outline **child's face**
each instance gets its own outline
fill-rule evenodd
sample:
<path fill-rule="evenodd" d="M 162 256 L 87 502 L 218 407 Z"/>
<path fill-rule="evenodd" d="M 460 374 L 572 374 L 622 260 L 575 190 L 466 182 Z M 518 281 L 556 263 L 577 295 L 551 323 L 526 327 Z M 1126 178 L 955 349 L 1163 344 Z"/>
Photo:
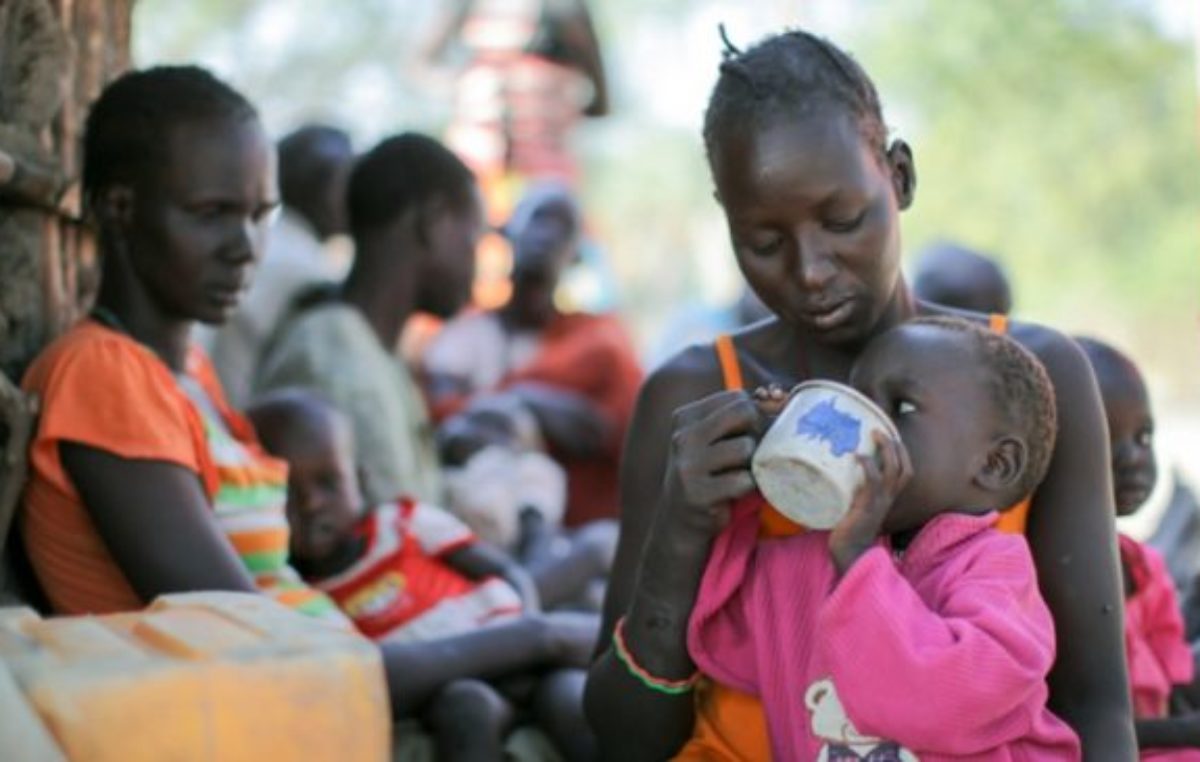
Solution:
<path fill-rule="evenodd" d="M 985 372 L 977 359 L 970 335 L 934 326 L 900 325 L 870 343 L 851 372 L 850 383 L 881 407 L 894 421 L 912 462 L 913 474 L 883 523 L 885 533 L 894 533 L 918 527 L 937 514 L 953 509 L 980 508 L 967 503 L 979 499 L 972 485 L 996 435 L 994 404 L 987 388 Z"/>
<path fill-rule="evenodd" d="M 1153 421 L 1148 394 L 1140 374 L 1131 365 L 1121 368 L 1111 368 L 1098 375 L 1109 429 L 1115 502 L 1118 516 L 1126 516 L 1135 512 L 1149 496 L 1155 484 L 1157 473 L 1153 444 Z"/>
<path fill-rule="evenodd" d="M 294 558 L 315 563 L 333 554 L 352 534 L 362 506 L 362 498 L 353 460 L 348 434 L 327 429 L 324 436 L 312 436 L 302 443 L 294 443 L 283 456 L 289 464 L 287 516 L 291 530 L 290 550 Z"/>

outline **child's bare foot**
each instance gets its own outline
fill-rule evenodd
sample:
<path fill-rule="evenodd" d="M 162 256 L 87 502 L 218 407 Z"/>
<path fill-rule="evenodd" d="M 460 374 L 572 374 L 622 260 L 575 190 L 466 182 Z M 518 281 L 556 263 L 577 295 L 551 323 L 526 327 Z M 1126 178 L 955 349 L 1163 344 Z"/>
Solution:
<path fill-rule="evenodd" d="M 598 759 L 595 737 L 585 719 L 583 709 L 583 698 L 587 675 L 583 670 L 565 669 L 552 672 L 543 679 L 533 700 L 533 712 L 538 724 L 553 740 L 561 753 L 572 762 Z"/>

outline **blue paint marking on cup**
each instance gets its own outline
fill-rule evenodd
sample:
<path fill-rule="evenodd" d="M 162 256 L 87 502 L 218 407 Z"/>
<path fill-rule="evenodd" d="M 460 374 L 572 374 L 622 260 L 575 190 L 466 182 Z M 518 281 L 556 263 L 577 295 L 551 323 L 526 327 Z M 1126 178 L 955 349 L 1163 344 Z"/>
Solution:
<path fill-rule="evenodd" d="M 796 421 L 796 434 L 829 444 L 835 456 L 839 457 L 857 451 L 861 437 L 862 425 L 860 420 L 837 409 L 835 405 L 835 398 L 831 396 L 815 405 Z"/>

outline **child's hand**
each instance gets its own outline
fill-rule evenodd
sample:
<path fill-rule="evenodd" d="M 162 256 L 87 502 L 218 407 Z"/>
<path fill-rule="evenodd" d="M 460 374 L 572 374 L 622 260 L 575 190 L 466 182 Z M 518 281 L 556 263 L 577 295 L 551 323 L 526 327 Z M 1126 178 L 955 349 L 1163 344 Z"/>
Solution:
<path fill-rule="evenodd" d="M 877 447 L 877 457 L 858 456 L 866 478 L 856 493 L 846 514 L 831 531 L 829 542 L 830 552 L 839 575 L 844 574 L 856 560 L 870 548 L 879 536 L 884 519 L 898 495 L 912 476 L 912 467 L 906 450 L 901 442 L 877 431 L 872 435 Z"/>
<path fill-rule="evenodd" d="M 779 385 L 774 382 L 766 386 L 761 386 L 755 389 L 752 396 L 754 401 L 764 415 L 770 418 L 778 417 L 795 392 L 795 387 L 790 392 L 786 391 Z"/>
<path fill-rule="evenodd" d="M 515 589 L 523 604 L 523 609 L 526 614 L 536 614 L 542 611 L 539 592 L 531 574 L 521 566 L 515 562 L 505 566 L 499 575 Z"/>

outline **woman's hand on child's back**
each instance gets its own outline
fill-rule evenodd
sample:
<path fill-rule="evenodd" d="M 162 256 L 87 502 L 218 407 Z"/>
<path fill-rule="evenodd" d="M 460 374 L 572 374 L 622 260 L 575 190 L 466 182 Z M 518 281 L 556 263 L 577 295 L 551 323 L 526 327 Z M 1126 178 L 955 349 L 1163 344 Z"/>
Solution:
<path fill-rule="evenodd" d="M 763 430 L 764 416 L 750 396 L 743 391 L 723 391 L 678 408 L 673 415 L 673 429 L 666 475 L 663 510 L 659 517 L 670 523 L 673 536 L 684 530 L 689 537 L 707 542 L 722 530 L 729 521 L 731 502 L 754 489 L 749 463 Z"/>
<path fill-rule="evenodd" d="M 897 496 L 911 478 L 912 468 L 908 453 L 900 441 L 876 431 L 873 436 L 877 449 L 874 457 L 858 455 L 865 477 L 863 483 L 856 492 L 849 509 L 831 532 L 829 540 L 830 552 L 839 575 L 844 574 L 875 542 L 880 534 L 884 519 L 894 503 Z"/>

